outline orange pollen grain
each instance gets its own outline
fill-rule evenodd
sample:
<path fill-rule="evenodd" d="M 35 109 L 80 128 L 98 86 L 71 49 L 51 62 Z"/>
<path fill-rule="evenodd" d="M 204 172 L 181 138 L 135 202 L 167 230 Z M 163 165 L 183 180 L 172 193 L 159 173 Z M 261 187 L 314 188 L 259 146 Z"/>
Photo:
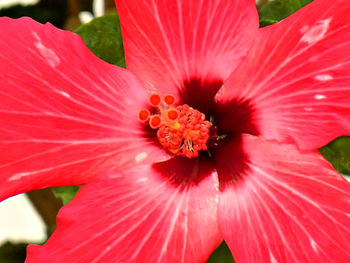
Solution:
<path fill-rule="evenodd" d="M 156 129 L 160 127 L 162 122 L 161 117 L 158 115 L 155 115 L 151 116 L 149 123 L 151 127 L 151 128 Z"/>
<path fill-rule="evenodd" d="M 147 121 L 149 119 L 150 113 L 148 110 L 144 109 L 142 110 L 140 110 L 138 115 L 138 119 L 141 121 Z"/>
<path fill-rule="evenodd" d="M 156 107 L 161 103 L 161 99 L 159 95 L 157 94 L 152 94 L 149 99 L 149 104 L 150 102 L 151 106 Z"/>
<path fill-rule="evenodd" d="M 175 97 L 172 95 L 166 95 L 164 98 L 164 102 L 168 105 L 173 105 L 175 102 Z"/>
<path fill-rule="evenodd" d="M 171 109 L 167 111 L 167 116 L 169 120 L 175 121 L 178 117 L 178 113 L 176 109 Z"/>

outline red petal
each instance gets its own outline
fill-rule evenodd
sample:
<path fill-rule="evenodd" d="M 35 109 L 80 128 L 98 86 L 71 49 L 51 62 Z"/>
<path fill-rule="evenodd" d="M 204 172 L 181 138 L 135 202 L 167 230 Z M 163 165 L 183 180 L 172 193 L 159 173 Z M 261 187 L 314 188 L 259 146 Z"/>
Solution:
<path fill-rule="evenodd" d="M 217 219 L 217 180 L 215 175 L 208 177 L 195 187 L 187 188 L 176 187 L 168 181 L 160 174 L 148 166 L 139 166 L 84 186 L 71 203 L 60 211 L 58 218 L 58 229 L 44 246 L 31 246 L 28 251 L 27 263 L 54 262 L 163 262 L 204 262 L 222 239 L 218 232 Z"/>
<path fill-rule="evenodd" d="M 260 140 L 258 137 L 244 136 L 242 144 L 245 152 L 249 158 L 249 168 L 239 182 L 225 188 L 219 200 L 219 224 L 225 240 L 228 244 L 237 262 L 350 262 L 350 253 L 348 246 L 350 239 L 350 184 L 323 159 L 317 151 L 300 152 L 294 145 L 284 145 Z M 227 155 L 225 160 L 230 161 Z"/>
<path fill-rule="evenodd" d="M 254 0 L 231 0 L 193 1 L 183 0 L 177 1 L 115 0 L 117 7 L 123 33 L 124 44 L 127 67 L 141 78 L 147 87 L 152 90 L 159 90 L 163 93 L 177 95 L 177 89 L 183 87 L 184 82 L 193 79 L 210 81 L 208 80 L 226 79 L 247 52 L 258 28 L 258 17 Z"/>
<path fill-rule="evenodd" d="M 221 91 L 221 96 L 226 99 L 232 98 L 249 101 L 256 109 L 256 121 L 262 135 L 266 138 L 288 143 L 295 142 L 303 149 L 313 149 L 321 147 L 340 135 L 350 135 L 350 15 L 350 1 L 342 1 L 340 6 L 338 1 L 324 1 L 314 1 L 300 11 L 279 23 L 261 30 L 251 54 L 240 68 L 233 74 L 225 85 L 227 89 Z"/>
<path fill-rule="evenodd" d="M 22 192 L 44 187 L 85 183 L 94 175 L 103 171 L 115 169 L 126 163 L 148 157 L 152 160 L 152 151 L 158 156 L 164 151 L 154 149 L 150 142 L 144 139 L 137 116 L 138 111 L 145 106 L 148 97 L 142 86 L 131 73 L 106 63 L 96 58 L 84 45 L 79 36 L 72 33 L 59 30 L 50 25 L 42 25 L 29 19 L 13 20 L 1 17 L 0 24 L 0 36 L 7 36 L 0 41 L 0 122 L 0 199 Z"/>

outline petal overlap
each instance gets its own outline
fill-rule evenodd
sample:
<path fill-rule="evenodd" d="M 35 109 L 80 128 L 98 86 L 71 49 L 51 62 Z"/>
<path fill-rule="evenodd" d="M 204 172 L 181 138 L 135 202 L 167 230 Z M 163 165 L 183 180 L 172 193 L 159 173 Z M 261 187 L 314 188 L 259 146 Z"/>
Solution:
<path fill-rule="evenodd" d="M 350 19 L 347 15 L 350 11 L 350 3 L 346 1 L 315 0 L 310 4 L 279 23 L 261 29 L 249 56 L 225 84 L 225 88 L 221 90 L 218 99 L 227 100 L 232 99 L 249 101 L 254 107 L 256 112 L 255 117 L 256 124 L 262 136 L 268 139 L 289 143 L 295 143 L 303 149 L 311 149 L 320 148 L 337 137 L 350 134 L 350 66 Z"/>
<path fill-rule="evenodd" d="M 22 192 L 45 187 L 86 183 L 96 174 L 149 159 L 159 159 L 166 154 L 150 140 L 145 137 L 137 117 L 137 111 L 147 103 L 147 94 L 142 85 L 132 73 L 104 62 L 93 55 L 86 47 L 78 35 L 59 30 L 48 24 L 42 25 L 27 18 L 16 20 L 0 18 L 0 34 L 7 37 L 0 40 L 0 77 L 2 81 L 0 87 L 0 199 Z M 11 46 L 6 40 L 11 38 Z"/>
<path fill-rule="evenodd" d="M 350 262 L 350 253 L 347 246 L 350 240 L 350 184 L 327 163 L 317 151 L 300 152 L 294 145 L 286 145 L 262 140 L 257 137 L 245 135 L 242 141 L 242 147 L 249 158 L 248 167 L 243 176 L 234 184 L 228 185 L 221 194 L 219 201 L 219 225 L 225 240 L 228 244 L 237 262 Z M 229 161 L 229 157 L 225 158 Z"/>
<path fill-rule="evenodd" d="M 115 0 L 122 28 L 127 68 L 135 73 L 145 84 L 148 89 L 177 95 L 179 89 L 183 88 L 184 82 L 195 79 L 201 81 L 223 80 L 229 75 L 247 53 L 254 36 L 258 29 L 258 17 L 254 0 L 211 0 L 207 1 L 185 0 L 176 1 L 166 0 Z"/>
<path fill-rule="evenodd" d="M 73 201 L 61 210 L 58 216 L 58 227 L 56 231 L 44 246 L 29 246 L 27 263 L 52 262 L 63 262 L 68 259 L 73 262 L 170 262 L 204 262 L 209 256 L 211 252 L 222 240 L 218 230 L 216 213 L 218 200 L 217 181 L 215 174 L 206 178 L 196 187 L 184 189 L 175 186 L 163 178 L 163 174 L 146 165 L 124 170 L 83 186 Z"/>

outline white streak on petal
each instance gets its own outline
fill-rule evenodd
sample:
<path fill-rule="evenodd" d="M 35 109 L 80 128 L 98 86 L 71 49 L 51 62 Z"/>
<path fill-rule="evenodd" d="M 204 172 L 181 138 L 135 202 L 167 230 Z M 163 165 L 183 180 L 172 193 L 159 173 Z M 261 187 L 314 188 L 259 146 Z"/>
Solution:
<path fill-rule="evenodd" d="M 327 97 L 324 95 L 320 94 L 316 94 L 314 97 L 315 99 L 320 100 L 324 99 Z"/>
<path fill-rule="evenodd" d="M 39 50 L 40 53 L 45 59 L 51 67 L 55 67 L 59 65 L 61 61 L 60 62 L 60 58 L 57 55 L 52 49 L 48 48 L 44 45 L 42 43 L 40 38 L 36 32 L 32 32 L 33 35 L 37 41 L 34 42 L 35 47 Z"/>
<path fill-rule="evenodd" d="M 316 75 L 315 78 L 316 80 L 323 81 L 328 81 L 333 79 L 333 76 L 332 76 L 328 74 L 319 74 L 321 75 Z"/>
<path fill-rule="evenodd" d="M 20 172 L 22 173 L 17 173 L 10 177 L 7 181 L 10 181 L 8 182 L 18 180 L 22 178 L 32 174 L 32 172 Z"/>
<path fill-rule="evenodd" d="M 317 254 L 318 252 L 317 245 L 315 241 L 312 239 L 310 239 L 310 242 L 313 249 Z"/>
<path fill-rule="evenodd" d="M 65 97 L 68 98 L 72 97 L 69 95 L 71 94 L 66 93 L 68 92 L 60 91 L 60 94 Z"/>
<path fill-rule="evenodd" d="M 143 152 L 141 153 L 137 155 L 136 154 L 135 160 L 136 162 L 140 162 L 144 160 L 146 157 L 147 159 L 148 154 L 145 152 Z"/>
<path fill-rule="evenodd" d="M 303 33 L 304 34 L 302 38 L 300 40 L 301 42 L 305 42 L 309 44 L 312 44 L 319 41 L 324 38 L 325 35 L 329 28 L 330 22 L 331 22 L 331 18 L 327 18 L 329 19 L 320 20 L 315 23 L 315 25 L 311 26 L 312 27 L 306 26 L 301 29 L 301 33 Z"/>
<path fill-rule="evenodd" d="M 273 252 L 269 251 L 270 261 L 272 263 L 278 263 L 278 262 L 275 257 L 272 253 Z"/>
<path fill-rule="evenodd" d="M 135 182 L 140 183 L 148 181 L 148 178 L 147 177 L 142 177 L 140 178 Z"/>
<path fill-rule="evenodd" d="M 307 111 L 312 111 L 314 109 L 311 107 L 305 107 L 304 110 Z"/>

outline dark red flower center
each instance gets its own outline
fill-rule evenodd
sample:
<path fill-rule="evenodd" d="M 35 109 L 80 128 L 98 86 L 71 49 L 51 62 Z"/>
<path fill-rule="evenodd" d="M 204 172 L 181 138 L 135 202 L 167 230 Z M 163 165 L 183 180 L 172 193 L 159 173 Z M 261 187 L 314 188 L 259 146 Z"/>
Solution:
<path fill-rule="evenodd" d="M 139 111 L 139 119 L 143 124 L 144 136 L 166 150 L 175 157 L 163 162 L 157 162 L 152 165 L 156 172 L 173 184 L 185 188 L 196 185 L 215 171 L 218 175 L 221 190 L 228 185 L 237 184 L 245 173 L 249 159 L 242 149 L 241 139 L 243 134 L 259 135 L 255 119 L 256 113 L 253 106 L 250 102 L 237 99 L 222 101 L 215 100 L 215 96 L 224 83 L 220 80 L 204 81 L 192 79 L 184 82 L 182 87 L 179 87 L 179 93 L 180 105 L 176 105 L 175 97 L 170 95 L 163 97 L 153 93 L 149 98 L 149 107 Z"/>

